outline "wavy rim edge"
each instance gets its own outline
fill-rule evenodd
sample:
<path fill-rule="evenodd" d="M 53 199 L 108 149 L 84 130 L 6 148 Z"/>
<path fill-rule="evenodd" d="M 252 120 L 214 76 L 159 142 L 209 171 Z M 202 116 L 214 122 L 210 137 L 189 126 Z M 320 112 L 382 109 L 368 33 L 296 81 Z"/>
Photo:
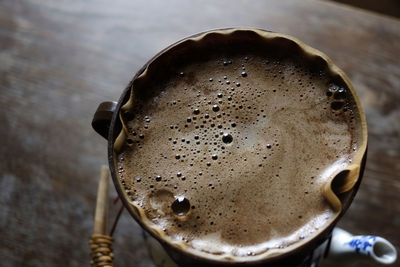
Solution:
<path fill-rule="evenodd" d="M 335 65 L 329 57 L 320 51 L 307 45 L 298 39 L 289 35 L 251 28 L 229 28 L 212 30 L 193 35 L 183 39 L 173 44 L 162 50 L 149 60 L 137 74 L 128 87 L 131 94 L 128 101 L 121 106 L 120 110 L 116 110 L 117 115 L 113 114 L 115 118 L 121 120 L 122 128 L 114 142 L 108 147 L 112 149 L 114 167 L 117 162 L 116 151 L 120 150 L 126 138 L 128 130 L 125 125 L 120 111 L 129 110 L 132 106 L 132 100 L 134 97 L 134 92 L 132 82 L 144 78 L 155 63 L 159 56 L 169 51 L 169 50 L 186 42 L 191 41 L 199 42 L 209 34 L 218 34 L 224 36 L 228 36 L 239 31 L 256 33 L 262 38 L 267 39 L 282 38 L 293 42 L 298 45 L 302 53 L 312 56 L 317 56 L 323 59 L 327 63 L 327 68 L 333 74 L 337 74 L 344 82 L 350 91 L 360 117 L 361 125 L 361 136 L 358 136 L 359 140 L 358 147 L 353 159 L 353 163 L 340 171 L 349 170 L 352 181 L 341 189 L 340 194 L 352 190 L 359 179 L 360 171 L 360 167 L 367 149 L 367 125 L 364 111 L 363 111 L 359 97 L 346 74 L 340 68 Z M 250 256 L 219 255 L 198 250 L 177 241 L 170 239 L 162 230 L 152 226 L 150 221 L 146 216 L 143 210 L 130 202 L 129 198 L 123 190 L 121 191 L 125 200 L 130 205 L 125 205 L 136 220 L 144 228 L 154 237 L 160 242 L 168 244 L 184 254 L 188 254 L 198 258 L 218 263 L 247 263 L 265 261 L 271 261 L 284 255 L 299 250 L 303 246 L 316 240 L 319 236 L 333 225 L 341 215 L 342 211 L 342 204 L 339 198 L 332 189 L 332 179 L 324 188 L 323 194 L 332 206 L 335 212 L 334 216 L 328 221 L 325 227 L 309 237 L 308 239 L 302 240 L 284 248 L 267 250 L 261 254 Z M 118 187 L 123 187 L 118 178 Z"/>

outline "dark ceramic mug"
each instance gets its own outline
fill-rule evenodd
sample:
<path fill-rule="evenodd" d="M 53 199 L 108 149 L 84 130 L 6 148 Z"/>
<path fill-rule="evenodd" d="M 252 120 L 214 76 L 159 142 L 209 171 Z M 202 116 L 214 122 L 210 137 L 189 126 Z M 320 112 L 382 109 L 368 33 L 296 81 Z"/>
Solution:
<path fill-rule="evenodd" d="M 182 40 L 170 46 L 159 53 L 143 66 L 124 90 L 118 102 L 105 102 L 100 104 L 94 116 L 92 123 L 93 128 L 102 136 L 108 140 L 108 157 L 112 178 L 117 191 L 125 206 L 137 222 L 153 237 L 157 240 L 177 264 L 184 266 L 254 265 L 265 266 L 316 266 L 328 251 L 333 229 L 341 217 L 348 208 L 359 186 L 365 165 L 367 145 L 367 136 L 366 119 L 355 91 L 346 75 L 333 64 L 330 59 L 320 52 L 289 36 L 256 29 L 225 29 L 211 31 L 195 35 Z M 220 44 L 225 44 L 237 40 L 245 40 L 250 43 L 257 42 L 273 43 L 275 47 L 292 50 L 290 53 L 302 53 L 306 58 L 314 59 L 320 64 L 326 66 L 349 90 L 356 103 L 359 120 L 356 125 L 359 129 L 357 139 L 359 146 L 351 166 L 342 177 L 335 178 L 332 184 L 325 188 L 325 195 L 335 206 L 338 211 L 335 217 L 319 233 L 308 240 L 287 248 L 278 253 L 257 255 L 251 258 L 224 258 L 214 254 L 207 255 L 192 248 L 184 248 L 177 245 L 148 224 L 142 220 L 142 216 L 138 209 L 129 203 L 129 198 L 124 190 L 118 177 L 114 147 L 117 137 L 123 133 L 123 116 L 121 116 L 121 109 L 130 99 L 132 89 L 137 81 L 147 75 L 152 75 L 158 71 L 162 71 L 162 67 L 174 58 L 174 53 L 194 53 L 198 47 L 214 46 Z"/>

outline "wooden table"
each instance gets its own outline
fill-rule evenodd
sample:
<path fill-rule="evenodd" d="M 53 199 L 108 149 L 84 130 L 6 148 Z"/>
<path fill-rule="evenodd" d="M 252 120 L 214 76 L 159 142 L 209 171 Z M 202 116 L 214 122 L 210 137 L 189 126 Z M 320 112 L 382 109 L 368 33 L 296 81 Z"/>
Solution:
<path fill-rule="evenodd" d="M 25 0 L 21 1 L 1 1 L 0 6 L 0 138 L 1 145 L 0 178 L 0 258 L 3 266 L 88 266 L 89 258 L 88 238 L 92 231 L 93 215 L 100 165 L 106 163 L 106 142 L 92 130 L 90 125 L 93 114 L 99 102 L 118 99 L 124 87 L 142 65 L 152 56 L 166 46 L 186 36 L 209 29 L 237 26 L 246 26 L 267 29 L 292 35 L 325 53 L 351 77 L 367 115 L 369 131 L 369 154 L 363 182 L 356 199 L 339 225 L 354 233 L 375 233 L 388 238 L 400 249 L 400 21 L 395 19 L 323 1 L 287 1 L 283 0 L 259 1 L 131 1 L 125 0 L 111 1 L 41 1 Z M 115 234 L 116 266 L 152 266 L 138 224 L 124 212 Z M 376 266 L 362 261 L 358 266 Z"/>

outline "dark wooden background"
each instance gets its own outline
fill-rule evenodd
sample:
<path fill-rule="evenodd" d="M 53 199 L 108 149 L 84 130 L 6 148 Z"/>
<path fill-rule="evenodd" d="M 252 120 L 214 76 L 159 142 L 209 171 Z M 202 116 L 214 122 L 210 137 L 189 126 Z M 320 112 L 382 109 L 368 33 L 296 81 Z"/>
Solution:
<path fill-rule="evenodd" d="M 186 36 L 209 29 L 238 26 L 256 27 L 289 34 L 324 52 L 349 75 L 360 97 L 368 119 L 369 135 L 369 155 L 363 182 L 356 199 L 339 225 L 356 234 L 367 233 L 380 235 L 390 240 L 400 249 L 400 21 L 395 19 L 324 1 L 287 1 L 283 0 L 259 1 L 136 1 L 122 0 L 114 1 L 98 0 L 76 1 L 26 0 L 4 1 L 0 2 L 0 198 L 0 257 L 2 266 L 88 266 L 89 258 L 88 238 L 92 231 L 92 223 L 100 164 L 106 164 L 106 142 L 90 128 L 92 116 L 99 102 L 118 99 L 123 89 L 134 74 L 149 58 L 166 46 Z M 116 266 L 152 266 L 141 236 L 140 227 L 124 212 L 115 234 Z M 377 266 L 362 261 L 356 266 Z M 112 196 L 117 195 L 112 187 Z M 114 214 L 117 207 L 112 207 Z"/>

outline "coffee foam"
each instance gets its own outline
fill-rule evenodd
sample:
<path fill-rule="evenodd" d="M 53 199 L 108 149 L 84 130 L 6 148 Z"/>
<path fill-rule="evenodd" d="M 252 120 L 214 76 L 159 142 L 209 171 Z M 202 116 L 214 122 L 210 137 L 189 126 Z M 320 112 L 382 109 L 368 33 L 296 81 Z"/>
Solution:
<path fill-rule="evenodd" d="M 125 144 L 117 149 L 119 178 L 131 203 L 143 211 L 151 227 L 159 229 L 170 239 L 203 252 L 218 255 L 249 256 L 258 255 L 270 250 L 281 249 L 310 238 L 326 226 L 337 213 L 324 196 L 323 189 L 339 171 L 350 165 L 357 147 L 355 139 L 356 106 L 353 97 L 344 85 L 336 82 L 327 69 L 315 69 L 305 64 L 298 58 L 292 59 L 266 54 L 235 52 L 229 51 L 222 56 L 211 53 L 171 67 L 169 74 L 160 78 L 153 74 L 144 86 L 138 85 L 133 88 L 131 108 L 125 108 L 122 114 L 127 132 Z"/>

